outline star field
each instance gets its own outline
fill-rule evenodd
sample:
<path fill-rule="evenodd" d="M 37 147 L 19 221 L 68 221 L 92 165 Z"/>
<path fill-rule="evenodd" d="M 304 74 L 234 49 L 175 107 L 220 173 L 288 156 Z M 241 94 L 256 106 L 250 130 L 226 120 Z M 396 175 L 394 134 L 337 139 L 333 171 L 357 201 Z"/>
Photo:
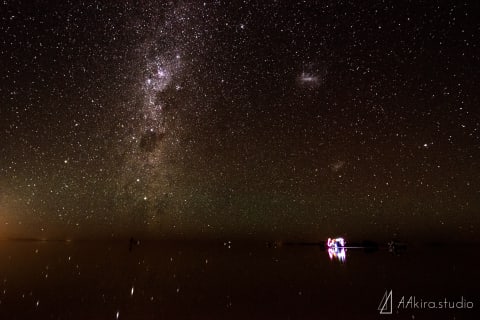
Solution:
<path fill-rule="evenodd" d="M 0 59 L 2 73 L 0 91 L 0 237 L 81 237 L 141 234 L 148 236 L 185 237 L 226 237 L 324 239 L 326 234 L 341 233 L 356 237 L 451 237 L 478 239 L 480 200 L 480 114 L 478 93 L 480 45 L 479 8 L 475 3 L 441 1 L 424 4 L 387 1 L 368 4 L 350 1 L 195 1 L 98 3 L 85 1 L 47 2 L 1 2 Z"/>

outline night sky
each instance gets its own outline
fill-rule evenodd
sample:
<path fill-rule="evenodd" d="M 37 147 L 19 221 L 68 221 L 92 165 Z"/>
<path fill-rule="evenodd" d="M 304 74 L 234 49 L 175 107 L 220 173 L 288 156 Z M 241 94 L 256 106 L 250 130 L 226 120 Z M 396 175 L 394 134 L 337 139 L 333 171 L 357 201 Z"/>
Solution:
<path fill-rule="evenodd" d="M 79 238 L 122 236 L 149 237 L 279 239 L 323 240 L 329 236 L 365 239 L 397 238 L 480 240 L 480 8 L 477 2 L 443 1 L 208 1 L 108 1 L 5 1 L 0 6 L 0 237 Z"/>

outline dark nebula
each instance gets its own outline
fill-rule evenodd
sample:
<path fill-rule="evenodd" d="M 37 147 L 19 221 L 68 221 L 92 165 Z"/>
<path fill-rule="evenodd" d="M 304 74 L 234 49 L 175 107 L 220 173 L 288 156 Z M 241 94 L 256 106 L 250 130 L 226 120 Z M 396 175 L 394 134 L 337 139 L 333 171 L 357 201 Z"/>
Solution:
<path fill-rule="evenodd" d="M 158 144 L 162 139 L 164 135 L 164 133 L 158 133 L 154 131 L 147 131 L 142 135 L 140 139 L 139 146 L 143 151 L 150 152 L 154 151 Z"/>

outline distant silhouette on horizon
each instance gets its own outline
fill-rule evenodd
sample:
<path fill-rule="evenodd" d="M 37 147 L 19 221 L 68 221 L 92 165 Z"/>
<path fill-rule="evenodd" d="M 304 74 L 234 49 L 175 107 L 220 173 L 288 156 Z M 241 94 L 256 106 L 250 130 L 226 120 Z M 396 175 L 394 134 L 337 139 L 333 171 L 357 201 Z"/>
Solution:
<path fill-rule="evenodd" d="M 129 241 L 129 251 L 131 252 L 133 250 L 134 246 L 136 246 L 140 244 L 140 241 L 135 239 L 132 236 Z"/>

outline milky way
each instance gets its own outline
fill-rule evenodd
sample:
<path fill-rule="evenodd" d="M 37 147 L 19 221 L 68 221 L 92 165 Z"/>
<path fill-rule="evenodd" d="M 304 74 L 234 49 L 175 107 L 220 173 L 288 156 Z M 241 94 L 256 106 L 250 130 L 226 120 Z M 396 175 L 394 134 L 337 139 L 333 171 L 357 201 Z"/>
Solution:
<path fill-rule="evenodd" d="M 470 5 L 445 2 L 434 4 L 317 2 L 313 1 L 155 2 L 98 4 L 68 1 L 61 4 L 1 3 L 1 19 L 0 154 L 0 232 L 6 236 L 79 237 L 142 234 L 153 236 L 279 238 L 315 239 L 331 233 L 363 237 L 390 237 L 398 235 L 435 238 L 452 236 L 477 238 L 480 224 L 480 123 L 478 87 L 479 40 L 478 11 Z"/>
<path fill-rule="evenodd" d="M 138 101 L 129 103 L 129 111 L 136 120 L 124 140 L 119 151 L 124 154 L 123 165 L 117 184 L 117 210 L 123 215 L 130 216 L 134 224 L 158 227 L 157 223 L 165 223 L 165 213 L 171 211 L 179 213 L 172 200 L 175 195 L 172 181 L 181 174 L 181 168 L 178 164 L 179 140 L 178 134 L 182 124 L 176 121 L 178 105 L 172 101 L 172 96 L 183 94 L 183 86 L 193 85 L 188 80 L 188 69 L 192 67 L 190 61 L 185 61 L 184 57 L 199 49 L 203 40 L 200 33 L 194 30 L 200 26 L 192 22 L 200 23 L 197 15 L 205 13 L 206 8 L 198 8 L 188 4 L 168 6 L 165 16 L 151 22 L 154 26 L 151 36 L 139 47 L 137 60 L 138 82 L 134 84 Z M 196 110 L 187 110 L 188 113 Z"/>

